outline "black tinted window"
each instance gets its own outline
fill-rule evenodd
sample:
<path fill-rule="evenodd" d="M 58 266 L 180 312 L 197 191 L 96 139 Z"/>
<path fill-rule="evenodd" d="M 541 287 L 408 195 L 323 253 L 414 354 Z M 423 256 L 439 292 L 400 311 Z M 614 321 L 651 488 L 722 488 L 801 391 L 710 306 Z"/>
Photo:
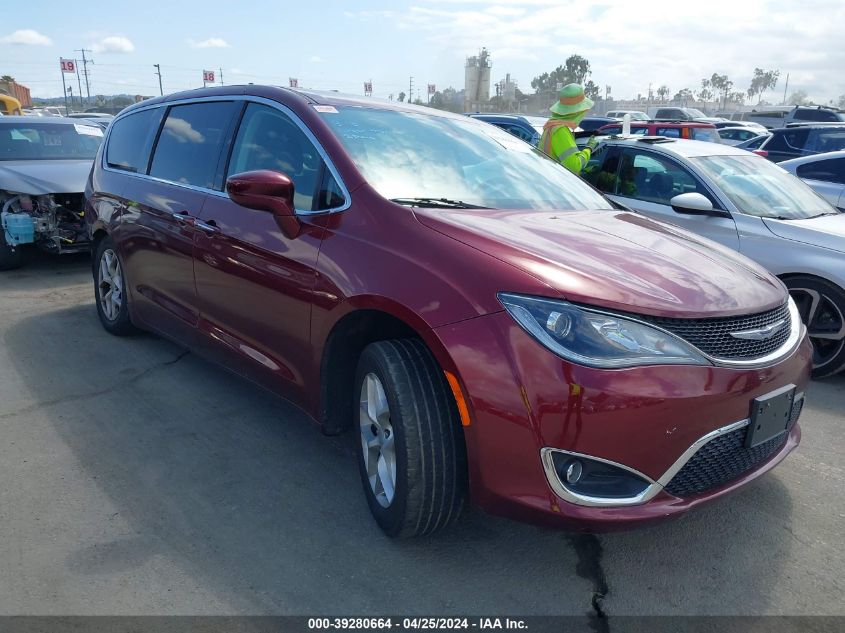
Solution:
<path fill-rule="evenodd" d="M 806 143 L 808 135 L 808 130 L 797 128 L 792 129 L 788 129 L 782 132 L 774 133 L 771 139 L 767 144 L 765 149 L 768 151 L 793 151 L 802 149 Z"/>
<path fill-rule="evenodd" d="M 797 120 L 827 122 L 831 122 L 839 120 L 835 113 L 829 110 L 813 109 L 800 109 L 795 112 L 794 119 Z"/>
<path fill-rule="evenodd" d="M 111 167 L 138 173 L 146 173 L 151 148 L 153 143 L 165 108 L 153 108 L 135 113 L 119 119 L 112 123 L 107 150 L 107 164 Z"/>
<path fill-rule="evenodd" d="M 845 128 L 837 128 L 825 130 L 814 130 L 811 136 L 810 148 L 818 153 L 823 153 L 842 150 L 845 149 Z"/>
<path fill-rule="evenodd" d="M 339 191 L 338 185 L 328 183 L 321 186 L 318 193 L 317 184 L 322 176 L 324 163 L 317 150 L 306 135 L 286 114 L 275 108 L 253 103 L 247 107 L 233 147 L 228 174 L 259 170 L 271 170 L 284 173 L 294 182 L 294 208 L 306 211 L 329 208 L 325 206 L 335 199 Z"/>
<path fill-rule="evenodd" d="M 233 102 L 206 102 L 172 107 L 167 116 L 158 141 L 149 175 L 175 182 L 207 188 L 213 188 L 221 148 L 225 134 L 231 123 L 236 107 Z"/>
<path fill-rule="evenodd" d="M 845 184 L 845 158 L 838 158 L 834 159 L 821 160 L 801 165 L 796 170 L 798 176 L 802 178 Z"/>

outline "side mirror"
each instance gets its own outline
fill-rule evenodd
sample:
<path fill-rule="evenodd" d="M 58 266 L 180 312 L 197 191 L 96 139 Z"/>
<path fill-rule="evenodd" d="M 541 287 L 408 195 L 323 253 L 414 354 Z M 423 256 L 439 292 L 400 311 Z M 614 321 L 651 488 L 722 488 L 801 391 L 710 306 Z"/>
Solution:
<path fill-rule="evenodd" d="M 729 217 L 726 212 L 714 209 L 712 202 L 705 196 L 697 192 L 689 192 L 677 195 L 670 199 L 670 204 L 675 212 L 685 214 L 712 215 L 712 216 Z"/>
<path fill-rule="evenodd" d="M 247 208 L 269 212 L 273 214 L 280 228 L 285 236 L 292 239 L 298 235 L 301 227 L 299 220 L 295 215 L 294 198 L 294 185 L 290 178 L 284 173 L 270 170 L 258 170 L 231 175 L 226 182 L 226 191 L 230 199 L 239 205 Z"/>

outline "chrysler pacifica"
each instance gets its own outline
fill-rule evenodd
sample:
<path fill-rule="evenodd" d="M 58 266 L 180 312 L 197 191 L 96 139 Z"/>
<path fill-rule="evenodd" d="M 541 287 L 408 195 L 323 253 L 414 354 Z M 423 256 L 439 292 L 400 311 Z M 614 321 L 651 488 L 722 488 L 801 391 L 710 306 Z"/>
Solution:
<path fill-rule="evenodd" d="M 582 181 L 502 130 L 469 118 L 405 104 L 257 86 L 194 90 L 145 101 L 123 111 L 110 126 L 86 190 L 97 311 L 105 330 L 120 336 L 139 328 L 160 334 L 300 405 L 331 435 L 351 431 L 365 496 L 375 520 L 389 536 L 430 534 L 455 520 L 468 500 L 492 513 L 575 529 L 615 529 L 673 516 L 744 485 L 774 466 L 796 447 L 811 350 L 802 325 L 782 283 L 751 261 L 713 242 L 617 207 Z"/>

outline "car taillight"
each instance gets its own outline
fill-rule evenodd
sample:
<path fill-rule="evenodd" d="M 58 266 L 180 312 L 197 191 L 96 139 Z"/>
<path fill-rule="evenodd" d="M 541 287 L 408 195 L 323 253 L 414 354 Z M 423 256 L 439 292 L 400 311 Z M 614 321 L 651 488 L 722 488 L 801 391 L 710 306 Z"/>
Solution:
<path fill-rule="evenodd" d="M 760 149 L 754 149 L 756 150 L 752 150 L 752 152 L 760 156 L 764 157 L 768 157 L 768 151 Z"/>

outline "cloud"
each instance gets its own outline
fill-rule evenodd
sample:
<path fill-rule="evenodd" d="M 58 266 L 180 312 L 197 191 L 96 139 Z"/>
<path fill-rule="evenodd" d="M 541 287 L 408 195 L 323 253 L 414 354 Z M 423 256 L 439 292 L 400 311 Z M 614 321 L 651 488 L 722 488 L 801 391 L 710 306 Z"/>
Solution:
<path fill-rule="evenodd" d="M 845 61 L 845 48 L 834 45 L 841 40 L 841 28 L 845 20 L 845 4 L 840 0 L 812 0 L 813 15 L 825 15 L 825 19 L 807 20 L 807 7 L 784 0 L 712 0 L 708 6 L 713 15 L 729 11 L 733 19 L 716 22 L 688 12 L 678 11 L 676 0 L 652 0 L 648 11 L 632 11 L 628 2 L 604 0 L 599 4 L 561 2 L 548 0 L 417 0 L 416 4 L 395 12 L 394 27 L 413 33 L 455 69 L 452 76 L 459 81 L 463 59 L 486 45 L 492 56 L 494 78 L 511 73 L 526 90 L 532 78 L 563 64 L 568 56 L 578 53 L 590 61 L 594 83 L 613 86 L 613 94 L 620 98 L 632 97 L 666 83 L 672 94 L 683 88 L 698 89 L 702 77 L 709 77 L 715 72 L 728 75 L 739 92 L 748 88 L 755 67 L 782 70 L 776 89 L 762 96 L 769 100 L 781 100 L 787 71 L 790 75 L 789 90 L 802 89 L 821 103 L 844 92 L 840 71 Z"/>
<path fill-rule="evenodd" d="M 98 42 L 91 45 L 92 50 L 96 53 L 132 53 L 135 49 L 134 44 L 128 38 L 121 36 L 109 36 L 102 39 Z"/>
<path fill-rule="evenodd" d="M 19 45 L 48 46 L 52 46 L 52 41 L 46 36 L 32 29 L 22 29 L 0 38 L 0 43 L 6 44 Z"/>
<path fill-rule="evenodd" d="M 222 38 L 216 38 L 212 37 L 198 42 L 191 39 L 188 40 L 188 44 L 193 48 L 229 48 L 232 46 Z"/>
<path fill-rule="evenodd" d="M 316 55 L 314 55 L 309 58 L 310 63 L 319 63 L 323 61 L 321 57 Z"/>

